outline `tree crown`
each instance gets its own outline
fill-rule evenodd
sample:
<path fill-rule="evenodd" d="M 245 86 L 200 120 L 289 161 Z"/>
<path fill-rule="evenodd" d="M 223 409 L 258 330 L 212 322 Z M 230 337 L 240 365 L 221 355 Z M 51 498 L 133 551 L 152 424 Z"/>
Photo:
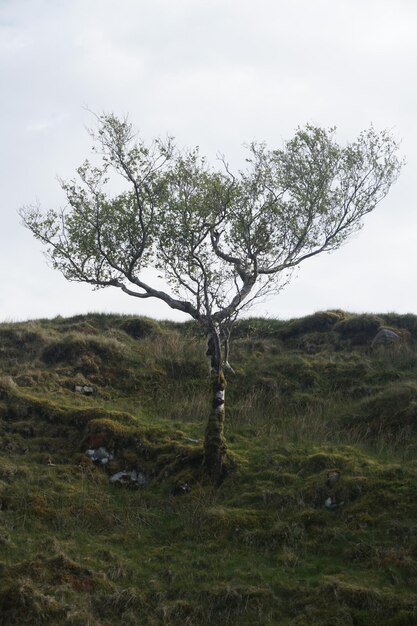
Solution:
<path fill-rule="evenodd" d="M 86 161 L 77 171 L 77 178 L 60 182 L 68 202 L 66 208 L 43 213 L 38 206 L 24 207 L 21 211 L 24 224 L 45 244 L 53 267 L 61 271 L 68 280 L 86 282 L 98 288 L 114 286 L 137 298 L 159 298 L 172 308 L 185 312 L 206 325 L 227 325 L 257 297 L 278 289 L 288 280 L 291 270 L 309 257 L 336 249 L 362 226 L 363 219 L 386 195 L 399 174 L 402 164 L 397 156 L 398 142 L 386 131 L 376 132 L 372 127 L 360 134 L 356 141 L 343 147 L 335 142 L 335 129 L 325 129 L 310 125 L 299 129 L 281 148 L 270 151 L 264 143 L 251 143 L 245 169 L 233 173 L 224 158 L 217 169 L 209 166 L 197 149 L 180 151 L 171 138 L 147 144 L 138 137 L 128 120 L 105 114 L 98 117 L 98 129 L 92 133 L 98 165 Z M 144 280 L 142 271 L 153 267 L 164 277 L 168 286 L 166 290 L 157 289 Z M 118 191 L 112 191 L 114 175 L 123 183 Z"/>

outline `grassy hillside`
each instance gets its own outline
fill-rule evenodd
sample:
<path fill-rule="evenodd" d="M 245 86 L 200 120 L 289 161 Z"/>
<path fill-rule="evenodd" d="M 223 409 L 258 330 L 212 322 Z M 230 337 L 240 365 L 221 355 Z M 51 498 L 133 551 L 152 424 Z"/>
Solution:
<path fill-rule="evenodd" d="M 237 373 L 229 377 L 226 400 L 229 453 L 226 478 L 218 489 L 201 482 L 202 440 L 208 407 L 208 387 L 203 343 L 192 324 L 158 323 L 151 320 L 97 314 L 0 326 L 0 625 L 140 626 L 163 625 L 412 626 L 417 623 L 417 317 L 410 315 L 350 315 L 338 310 L 289 321 L 250 319 L 236 324 L 231 359 Z M 370 351 L 370 342 L 380 327 L 391 328 L 401 336 L 401 346 Z M 113 485 L 108 478 L 121 471 L 139 471 L 142 484 Z M 94 463 L 84 452 L 102 447 L 112 455 L 106 464 Z M 92 386 L 94 395 L 82 393 Z"/>

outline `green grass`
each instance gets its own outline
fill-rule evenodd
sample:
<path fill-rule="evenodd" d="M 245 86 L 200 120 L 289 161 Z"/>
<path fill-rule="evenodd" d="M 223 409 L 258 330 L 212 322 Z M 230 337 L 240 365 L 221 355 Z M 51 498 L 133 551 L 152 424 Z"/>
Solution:
<path fill-rule="evenodd" d="M 414 316 L 355 316 L 335 311 L 286 322 L 275 320 L 244 320 L 236 327 L 232 358 L 237 373 L 229 377 L 226 395 L 229 452 L 227 477 L 217 489 L 201 481 L 202 442 L 208 406 L 204 345 L 192 326 L 96 314 L 0 326 L 0 625 L 203 625 L 207 624 L 309 626 L 411 626 L 417 623 L 417 431 L 415 424 L 417 354 L 414 343 Z M 376 321 L 405 332 L 401 350 L 369 351 Z M 147 485 L 135 490 L 110 485 L 108 475 L 121 469 L 139 469 L 147 476 Z M 95 467 L 84 453 L 95 441 L 115 452 L 108 466 Z M 76 383 L 95 386 L 97 394 L 88 398 L 74 392 Z M 330 485 L 329 472 L 338 470 L 340 479 Z M 337 506 L 329 510 L 324 503 L 330 496 Z"/>

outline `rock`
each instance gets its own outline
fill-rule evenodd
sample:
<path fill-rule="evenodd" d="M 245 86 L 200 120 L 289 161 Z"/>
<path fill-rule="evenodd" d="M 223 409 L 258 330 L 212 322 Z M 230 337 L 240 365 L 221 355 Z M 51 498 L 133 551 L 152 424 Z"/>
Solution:
<path fill-rule="evenodd" d="M 74 390 L 76 393 L 80 393 L 84 395 L 94 395 L 96 392 L 95 388 L 91 386 L 83 385 L 74 385 Z"/>
<path fill-rule="evenodd" d="M 147 480 L 144 474 L 136 470 L 129 471 L 121 471 L 109 477 L 109 482 L 115 485 L 134 488 L 147 484 Z"/>
<path fill-rule="evenodd" d="M 177 484 L 174 488 L 173 493 L 173 495 L 181 495 L 189 492 L 190 491 L 190 487 L 188 483 L 184 482 L 184 483 Z"/>
<path fill-rule="evenodd" d="M 114 458 L 113 454 L 108 451 L 105 447 L 100 447 L 97 449 L 90 449 L 86 450 L 85 454 L 92 460 L 92 462 L 98 465 L 105 465 Z"/>
<path fill-rule="evenodd" d="M 340 471 L 338 470 L 330 470 L 327 475 L 327 479 L 326 484 L 329 488 L 332 488 L 340 478 Z"/>
<path fill-rule="evenodd" d="M 337 508 L 343 505 L 345 503 L 342 501 L 338 502 L 331 496 L 329 496 L 325 501 L 325 507 L 330 510 L 336 509 Z"/>
<path fill-rule="evenodd" d="M 377 346 L 383 345 L 384 346 L 396 344 L 401 340 L 400 336 L 392 330 L 384 328 L 381 328 L 377 333 L 371 343 L 371 347 L 373 348 Z"/>

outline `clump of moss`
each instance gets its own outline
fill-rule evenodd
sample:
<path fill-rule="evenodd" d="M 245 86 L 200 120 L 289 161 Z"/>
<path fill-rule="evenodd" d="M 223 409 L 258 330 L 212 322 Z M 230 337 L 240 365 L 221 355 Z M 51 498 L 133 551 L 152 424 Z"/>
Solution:
<path fill-rule="evenodd" d="M 122 321 L 119 327 L 131 337 L 136 340 L 145 338 L 146 337 L 154 337 L 161 334 L 161 328 L 159 324 L 155 321 L 151 319 L 145 318 L 129 318 Z"/>
<path fill-rule="evenodd" d="M 279 334 L 284 338 L 292 338 L 299 337 L 308 333 L 318 332 L 322 333 L 329 332 L 338 323 L 343 320 L 346 314 L 340 311 L 325 311 L 323 312 L 318 312 L 314 314 L 290 321 L 283 328 Z"/>
<path fill-rule="evenodd" d="M 111 338 L 91 336 L 80 333 L 68 333 L 62 337 L 51 342 L 42 352 L 42 359 L 48 364 L 54 364 L 62 362 L 74 365 L 78 364 L 83 358 L 98 358 L 104 361 L 111 361 L 124 355 L 126 349 L 121 342 Z"/>
<path fill-rule="evenodd" d="M 114 419 L 115 413 L 111 419 L 109 416 L 103 417 L 96 417 L 88 421 L 88 433 L 84 441 L 84 447 L 96 449 L 103 446 L 112 452 L 116 449 L 121 453 L 127 448 L 134 448 L 139 447 L 139 442 L 142 434 L 137 425 L 135 426 L 133 420 L 121 421 Z M 121 413 L 120 417 L 124 417 Z M 114 463 L 112 466 L 114 470 Z"/>
<path fill-rule="evenodd" d="M 334 327 L 333 330 L 346 340 L 353 346 L 367 345 L 371 343 L 377 332 L 382 327 L 384 323 L 382 318 L 378 316 L 366 314 L 361 314 L 348 317 L 337 322 Z"/>
<path fill-rule="evenodd" d="M 49 340 L 49 333 L 34 322 L 28 322 L 16 324 L 0 324 L 0 360 L 5 359 L 7 360 L 16 359 L 20 361 L 30 361 L 37 357 Z"/>
<path fill-rule="evenodd" d="M 69 325 L 62 330 L 66 332 L 71 332 L 84 334 L 89 335 L 94 335 L 98 334 L 98 331 L 93 324 L 86 319 L 83 319 L 79 321 Z"/>
<path fill-rule="evenodd" d="M 299 465 L 299 471 L 302 475 L 307 476 L 311 474 L 335 468 L 344 468 L 348 465 L 350 465 L 348 460 L 345 455 L 334 453 L 330 454 L 322 452 L 317 452 L 317 453 L 307 456 L 300 460 Z"/>
<path fill-rule="evenodd" d="M 79 594 L 89 594 L 104 587 L 111 588 L 103 576 L 98 576 L 93 571 L 69 558 L 65 553 L 59 553 L 50 557 L 42 555 L 37 555 L 33 558 L 13 565 L 0 564 L 0 571 L 3 579 L 0 585 L 0 623 L 14 626 L 27 625 L 33 626 L 43 624 L 53 626 L 58 623 L 69 624 L 95 623 L 88 611 L 88 604 L 81 599 Z M 74 603 L 78 604 L 80 616 L 84 621 L 75 622 L 69 617 L 72 612 L 70 605 Z"/>
<path fill-rule="evenodd" d="M 2 618 L 2 623 L 6 625 L 15 626 L 49 624 L 60 622 L 67 612 L 67 605 L 58 601 L 51 595 L 41 591 L 30 581 L 24 579 L 20 579 L 13 581 L 9 580 L 8 584 L 3 587 L 0 591 L 0 607 Z"/>

